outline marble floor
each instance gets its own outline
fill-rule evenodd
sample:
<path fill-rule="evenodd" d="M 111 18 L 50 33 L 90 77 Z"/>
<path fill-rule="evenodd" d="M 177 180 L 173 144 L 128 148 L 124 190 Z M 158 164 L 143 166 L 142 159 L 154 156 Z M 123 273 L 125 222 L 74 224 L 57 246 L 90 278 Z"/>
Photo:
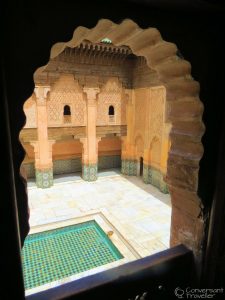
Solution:
<path fill-rule="evenodd" d="M 43 189 L 37 188 L 32 180 L 28 182 L 28 192 L 30 211 L 30 219 L 31 231 L 38 231 L 39 226 L 60 222 L 93 214 L 101 213 L 110 225 L 114 227 L 120 235 L 135 251 L 141 257 L 147 256 L 165 249 L 169 247 L 171 212 L 170 198 L 169 194 L 163 194 L 156 188 L 150 185 L 144 184 L 140 178 L 133 176 L 124 176 L 117 170 L 107 170 L 99 173 L 98 181 L 92 182 L 86 182 L 81 179 L 80 174 L 61 176 L 57 176 L 54 180 L 54 186 L 47 189 Z"/>

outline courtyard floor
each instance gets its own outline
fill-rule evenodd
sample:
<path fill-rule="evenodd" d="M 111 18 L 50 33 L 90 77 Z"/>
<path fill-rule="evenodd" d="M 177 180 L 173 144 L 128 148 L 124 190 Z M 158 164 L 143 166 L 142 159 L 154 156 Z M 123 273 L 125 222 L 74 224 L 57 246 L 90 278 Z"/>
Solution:
<path fill-rule="evenodd" d="M 147 185 L 142 182 L 142 179 L 134 176 L 125 176 L 116 170 L 107 170 L 99 173 L 98 181 L 92 182 L 86 182 L 78 175 L 57 176 L 54 180 L 54 186 L 47 189 L 41 189 L 36 187 L 33 181 L 28 182 L 28 192 L 30 211 L 30 222 L 31 228 L 36 228 L 44 224 L 55 223 L 91 214 L 101 213 L 138 253 L 142 257 L 146 256 L 165 249 L 169 247 L 171 214 L 170 195 L 161 193 L 158 189 L 149 184 Z"/>
<path fill-rule="evenodd" d="M 38 292 L 89 275 L 102 271 L 139 258 L 144 257 L 169 248 L 171 214 L 170 195 L 161 193 L 158 189 L 149 184 L 144 184 L 141 178 L 133 176 L 125 176 L 121 174 L 119 170 L 114 169 L 99 172 L 97 181 L 93 182 L 87 182 L 82 179 L 79 174 L 75 174 L 59 176 L 54 176 L 54 186 L 47 189 L 43 189 L 37 188 L 34 181 L 29 180 L 28 185 L 28 195 L 30 211 L 30 234 L 94 220 L 98 223 L 106 234 L 113 233 L 110 239 L 122 254 L 123 259 L 65 278 L 25 291 L 27 295 Z"/>

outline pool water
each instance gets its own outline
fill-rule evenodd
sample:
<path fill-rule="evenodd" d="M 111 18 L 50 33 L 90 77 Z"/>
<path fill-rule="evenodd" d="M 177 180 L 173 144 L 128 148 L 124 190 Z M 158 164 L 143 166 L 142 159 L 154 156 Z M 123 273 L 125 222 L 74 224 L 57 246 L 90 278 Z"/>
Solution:
<path fill-rule="evenodd" d="M 123 258 L 121 254 L 98 224 L 94 220 L 57 229 L 29 235 L 26 239 L 22 251 L 22 256 L 24 280 L 26 290 L 82 272 L 89 270 L 96 267 L 104 265 Z"/>

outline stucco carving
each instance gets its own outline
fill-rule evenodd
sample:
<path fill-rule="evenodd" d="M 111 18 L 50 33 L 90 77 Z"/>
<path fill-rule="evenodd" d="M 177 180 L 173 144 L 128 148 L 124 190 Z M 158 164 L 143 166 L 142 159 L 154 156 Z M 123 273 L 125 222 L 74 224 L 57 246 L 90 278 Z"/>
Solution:
<path fill-rule="evenodd" d="M 135 142 L 136 150 L 136 154 L 138 157 L 143 156 L 144 152 L 144 141 L 141 135 L 140 135 L 136 137 Z"/>
<path fill-rule="evenodd" d="M 115 115 L 114 118 L 114 124 L 117 125 L 125 125 L 126 120 L 125 117 L 121 118 L 121 111 L 125 112 L 126 108 L 124 107 L 126 106 L 125 95 L 123 92 L 122 85 L 119 81 L 118 78 L 114 77 L 116 78 L 110 78 L 102 88 L 100 93 L 98 97 L 97 110 L 97 124 L 98 126 L 107 125 L 109 124 L 109 120 L 108 111 L 110 105 L 114 106 Z"/>
<path fill-rule="evenodd" d="M 150 136 L 150 140 L 152 140 L 154 136 L 157 136 L 160 141 L 161 141 L 163 130 L 164 115 L 165 107 L 165 91 L 164 93 L 165 88 L 163 87 L 157 87 L 155 88 L 151 88 L 150 91 L 150 129 L 151 127 Z"/>
<path fill-rule="evenodd" d="M 156 136 L 154 136 L 151 141 L 150 146 L 150 157 L 151 165 L 159 169 L 160 165 L 161 155 L 161 140 Z"/>
<path fill-rule="evenodd" d="M 150 149 L 153 139 L 157 138 L 159 145 L 159 149 L 161 154 L 162 141 L 164 130 L 165 122 L 164 124 L 165 101 L 165 89 L 163 86 L 159 86 L 159 87 L 135 89 L 133 95 L 133 100 L 134 104 L 132 110 L 132 118 L 128 122 L 128 128 L 133 127 L 134 134 L 133 139 L 131 135 L 131 143 L 135 143 L 134 144 L 137 150 L 137 145 L 138 137 L 141 136 L 144 142 L 142 152 Z M 160 163 L 160 157 L 159 155 L 157 164 L 159 167 Z M 134 123 L 132 120 L 134 117 Z M 137 152 L 136 155 L 140 155 Z"/>
<path fill-rule="evenodd" d="M 70 126 L 85 126 L 85 113 L 86 109 L 85 102 L 83 99 L 83 94 L 81 89 L 77 80 L 75 80 L 71 74 L 63 74 L 59 79 L 54 85 L 49 96 L 49 101 L 47 102 L 48 118 L 48 126 L 64 126 L 63 121 L 63 109 L 64 105 L 69 105 L 71 109 L 71 121 Z M 66 123 L 65 126 L 69 126 Z"/>
<path fill-rule="evenodd" d="M 90 106 L 96 105 L 96 99 L 97 95 L 100 91 L 100 89 L 95 87 L 96 88 L 90 87 L 91 88 L 87 87 L 84 87 L 83 90 L 86 95 L 87 99 L 87 105 Z"/>

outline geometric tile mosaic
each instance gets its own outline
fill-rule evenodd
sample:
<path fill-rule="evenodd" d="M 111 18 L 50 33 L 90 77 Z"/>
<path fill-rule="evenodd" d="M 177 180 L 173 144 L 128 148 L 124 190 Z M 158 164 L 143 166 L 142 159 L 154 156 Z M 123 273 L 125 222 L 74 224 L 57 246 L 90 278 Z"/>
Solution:
<path fill-rule="evenodd" d="M 94 221 L 90 221 L 44 232 L 28 235 L 26 239 L 22 252 L 23 271 L 26 290 L 82 272 L 98 267 L 123 258 L 123 257 L 119 251 L 98 224 Z"/>
<path fill-rule="evenodd" d="M 98 164 L 92 164 L 84 165 L 83 163 L 82 168 L 82 178 L 86 181 L 95 181 L 97 180 Z"/>

